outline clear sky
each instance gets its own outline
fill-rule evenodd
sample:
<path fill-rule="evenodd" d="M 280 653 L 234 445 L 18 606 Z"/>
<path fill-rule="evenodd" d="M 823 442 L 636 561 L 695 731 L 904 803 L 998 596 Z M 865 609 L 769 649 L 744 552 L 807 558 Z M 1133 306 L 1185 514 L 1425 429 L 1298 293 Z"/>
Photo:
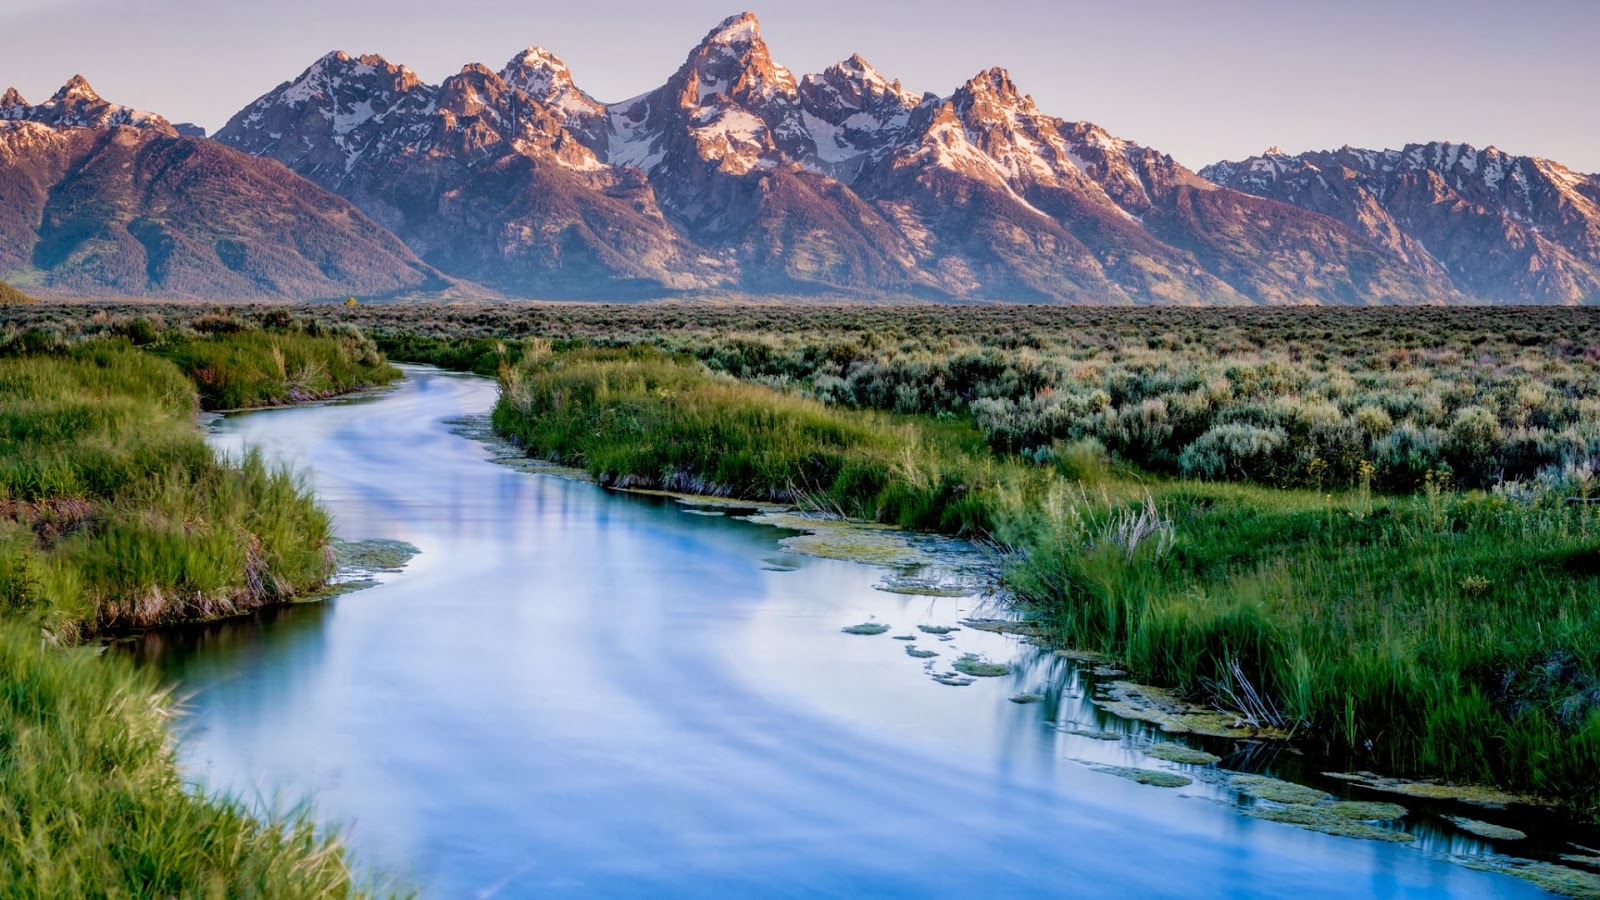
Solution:
<path fill-rule="evenodd" d="M 0 88 L 14 84 L 30 102 L 41 102 L 72 74 L 83 74 L 107 98 L 215 129 L 242 107 L 332 49 L 380 53 L 436 83 L 470 61 L 498 67 L 527 45 L 544 45 L 568 62 L 580 86 L 604 102 L 624 99 L 661 84 L 699 38 L 725 17 L 749 8 L 757 14 L 776 60 L 802 75 L 859 52 L 887 76 L 901 78 L 910 89 L 946 94 L 988 65 L 1005 66 L 1047 113 L 1099 123 L 1114 133 L 1169 153 L 1190 167 L 1250 155 L 1276 144 L 1288 152 L 1341 146 L 1383 147 L 1445 139 L 1549 157 L 1584 172 L 1600 173 L 1600 0 L 993 0 L 890 1 L 808 0 L 763 6 L 755 0 L 626 0 L 550 3 L 525 0 L 0 0 Z"/>

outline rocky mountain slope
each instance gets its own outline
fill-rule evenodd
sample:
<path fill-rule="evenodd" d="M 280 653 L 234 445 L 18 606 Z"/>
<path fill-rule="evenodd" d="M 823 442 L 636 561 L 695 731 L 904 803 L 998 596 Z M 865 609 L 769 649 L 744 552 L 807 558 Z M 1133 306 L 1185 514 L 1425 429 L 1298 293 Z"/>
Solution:
<path fill-rule="evenodd" d="M 1449 284 L 1468 298 L 1484 302 L 1576 304 L 1600 302 L 1600 176 L 1578 174 L 1550 160 L 1510 155 L 1492 147 L 1482 150 L 1463 144 L 1433 143 L 1379 151 L 1352 148 L 1288 155 L 1274 151 L 1242 161 L 1218 163 L 1201 171 L 1204 176 L 1220 184 L 1338 218 L 1362 234 L 1370 244 L 1407 263 L 1416 272 Z"/>
<path fill-rule="evenodd" d="M 346 201 L 281 166 L 184 133 L 160 116 L 104 101 L 82 78 L 75 78 L 48 101 L 31 107 L 13 89 L 0 97 L 0 276 L 32 291 L 91 296 L 150 296 L 216 299 L 319 298 L 381 294 L 443 286 L 443 281 L 401 242 Z"/>
<path fill-rule="evenodd" d="M 603 104 L 579 88 L 561 60 L 537 47 L 518 55 L 498 71 L 472 64 L 436 87 L 382 57 L 330 54 L 242 110 L 215 138 L 244 152 L 272 158 L 349 199 L 440 270 L 521 296 L 612 297 L 704 290 L 1100 303 L 1409 303 L 1456 299 L 1450 278 L 1422 268 L 1334 217 L 1216 185 L 1157 152 L 1114 137 L 1093 125 L 1045 115 L 999 68 L 981 73 L 948 97 L 914 93 L 855 56 L 817 74 L 797 77 L 772 59 L 753 16 L 744 13 L 714 28 L 661 87 L 621 103 Z"/>

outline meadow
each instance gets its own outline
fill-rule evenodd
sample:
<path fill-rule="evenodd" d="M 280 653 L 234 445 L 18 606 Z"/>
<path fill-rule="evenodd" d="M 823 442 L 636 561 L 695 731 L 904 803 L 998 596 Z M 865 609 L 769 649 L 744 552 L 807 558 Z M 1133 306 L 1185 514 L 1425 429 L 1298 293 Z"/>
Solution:
<path fill-rule="evenodd" d="M 170 329 L 158 319 L 131 316 L 71 337 L 47 330 L 9 331 L 0 345 L 0 684 L 0 896 L 330 897 L 356 893 L 342 850 L 300 814 L 263 822 L 232 801 L 203 797 L 181 784 L 168 736 L 170 701 L 150 673 L 135 670 L 122 656 L 96 653 L 95 639 L 123 631 L 239 614 L 320 588 L 332 572 L 329 519 L 298 479 L 252 455 L 240 460 L 219 459 L 197 427 L 200 410 L 265 405 L 330 395 L 389 381 L 398 373 L 354 330 L 235 327 Z"/>
<path fill-rule="evenodd" d="M 792 500 L 826 511 L 991 540 L 1009 551 L 1008 586 L 1020 605 L 1060 645 L 1112 654 L 1136 676 L 1292 731 L 1298 746 L 1329 765 L 1485 783 L 1560 799 L 1582 818 L 1600 815 L 1600 793 L 1590 777 L 1600 759 L 1600 520 L 1594 476 L 1600 443 L 1600 313 L 1562 309 L 1256 310 L 1128 310 L 992 307 L 417 306 L 295 307 L 302 328 L 358 326 L 392 357 L 499 375 L 503 390 L 494 425 L 535 454 L 588 468 L 604 483 Z M 75 338 L 112 329 L 129 314 L 162 315 L 173 330 L 230 317 L 247 325 L 290 314 L 280 309 L 103 309 L 99 323 L 62 308 L 24 307 L 17 325 Z"/>

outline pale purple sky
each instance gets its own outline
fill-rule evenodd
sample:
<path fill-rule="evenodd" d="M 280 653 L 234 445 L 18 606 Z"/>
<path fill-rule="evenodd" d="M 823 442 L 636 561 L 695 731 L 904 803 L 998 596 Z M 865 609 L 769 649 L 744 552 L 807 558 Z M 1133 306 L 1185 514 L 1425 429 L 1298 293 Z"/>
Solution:
<path fill-rule="evenodd" d="M 938 0 L 879 2 L 816 0 L 762 6 L 749 0 L 628 0 L 550 3 L 437 0 L 0 0 L 0 88 L 14 84 L 30 102 L 41 102 L 72 74 L 83 74 L 107 98 L 216 129 L 236 111 L 331 49 L 381 53 L 435 83 L 470 61 L 498 67 L 529 44 L 545 46 L 569 63 L 580 86 L 604 102 L 624 99 L 661 84 L 713 25 L 751 3 L 776 60 L 802 75 L 859 52 L 887 76 L 901 78 L 910 89 L 946 94 L 986 66 L 1003 65 L 1046 112 L 1072 120 L 1087 119 L 1193 166 L 1254 154 L 1274 144 L 1290 152 L 1349 144 L 1377 148 L 1444 139 L 1553 158 L 1583 172 L 1600 173 L 1600 0 L 1144 0 Z"/>

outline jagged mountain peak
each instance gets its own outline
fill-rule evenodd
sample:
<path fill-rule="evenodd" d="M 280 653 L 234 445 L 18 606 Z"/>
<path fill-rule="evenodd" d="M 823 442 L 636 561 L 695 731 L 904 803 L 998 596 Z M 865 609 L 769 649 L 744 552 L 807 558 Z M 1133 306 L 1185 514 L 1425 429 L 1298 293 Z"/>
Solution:
<path fill-rule="evenodd" d="M 156 114 L 109 102 L 100 97 L 82 75 L 72 78 L 45 103 L 30 107 L 13 88 L 0 98 L 0 120 L 32 122 L 55 129 L 132 127 L 175 136 L 177 132 L 167 120 Z"/>
<path fill-rule="evenodd" d="M 906 106 L 914 106 L 924 97 L 906 89 L 899 79 L 889 80 L 857 52 L 847 59 L 831 65 L 820 73 L 805 76 L 802 82 L 817 85 L 828 85 L 849 95 L 858 101 L 869 97 L 890 96 L 897 98 Z"/>
<path fill-rule="evenodd" d="M 699 105 L 712 95 L 720 93 L 739 100 L 770 97 L 775 94 L 793 94 L 798 84 L 790 71 L 772 60 L 768 46 L 760 34 L 759 24 L 753 13 L 747 12 L 727 19 L 708 33 L 690 54 L 674 80 L 681 82 L 680 103 L 686 107 Z"/>
<path fill-rule="evenodd" d="M 475 64 L 440 85 L 396 91 L 356 69 L 385 67 L 339 54 L 323 59 L 317 78 L 343 82 L 316 104 L 295 106 L 269 94 L 218 139 L 284 162 L 356 201 L 431 259 L 461 275 L 508 286 L 519 276 L 571 287 L 588 278 L 644 278 L 661 285 L 738 283 L 747 288 L 867 285 L 967 297 L 1256 302 L 1416 300 L 1437 283 L 1408 269 L 1409 259 L 1377 252 L 1332 219 L 1216 187 L 1159 152 L 1112 136 L 1091 123 L 1066 121 L 1042 112 L 1003 67 L 987 68 L 945 96 L 914 93 L 855 54 L 801 80 L 773 59 L 754 14 L 727 17 L 703 36 L 662 86 L 621 103 L 601 104 L 578 88 L 564 61 L 538 45 L 515 54 L 498 74 Z"/>
<path fill-rule="evenodd" d="M 90 102 L 98 101 L 102 99 L 82 74 L 73 76 L 65 84 L 51 99 L 56 102 L 75 100 Z"/>
<path fill-rule="evenodd" d="M 556 86 L 571 86 L 573 82 L 569 67 L 557 55 L 542 47 L 534 46 L 521 51 L 505 64 L 500 75 L 509 84 L 523 90 L 532 96 L 544 93 Z"/>
<path fill-rule="evenodd" d="M 527 49 L 511 59 L 501 71 L 500 76 L 509 87 L 520 91 L 536 102 L 550 107 L 576 127 L 584 120 L 604 116 L 604 106 L 576 86 L 569 68 L 561 59 L 547 49 L 535 46 Z"/>
<path fill-rule="evenodd" d="M 1023 99 L 1007 69 L 999 67 L 991 67 L 977 74 L 963 85 L 960 91 L 979 96 L 991 96 L 1000 100 L 1010 102 L 1019 102 Z"/>
<path fill-rule="evenodd" d="M 729 44 L 748 43 L 762 41 L 759 22 L 754 12 L 746 11 L 727 18 L 709 32 L 703 40 L 702 44 L 722 43 Z"/>
<path fill-rule="evenodd" d="M 1279 152 L 1205 167 L 1201 174 L 1221 184 L 1338 218 L 1372 242 L 1449 281 L 1466 296 L 1500 302 L 1582 303 L 1600 301 L 1600 178 L 1584 176 L 1543 158 L 1511 155 L 1491 145 L 1482 149 L 1466 143 L 1434 141 L 1381 150 L 1350 147 L 1290 155 Z"/>

